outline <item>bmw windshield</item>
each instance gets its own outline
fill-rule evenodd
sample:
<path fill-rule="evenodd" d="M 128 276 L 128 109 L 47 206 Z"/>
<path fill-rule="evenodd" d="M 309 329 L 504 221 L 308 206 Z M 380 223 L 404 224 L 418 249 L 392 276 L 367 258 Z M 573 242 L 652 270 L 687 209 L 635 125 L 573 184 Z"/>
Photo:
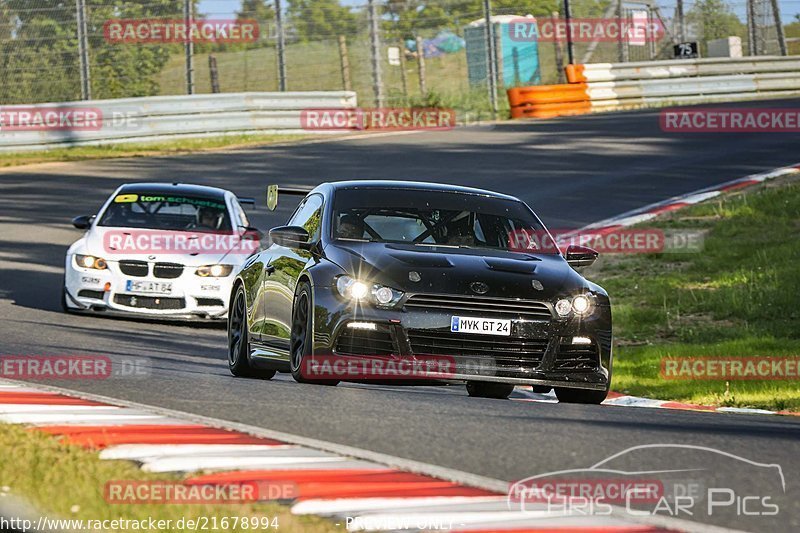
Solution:
<path fill-rule="evenodd" d="M 530 237 L 546 234 L 545 228 L 525 204 L 518 201 L 483 195 L 458 192 L 406 189 L 355 188 L 337 191 L 334 199 L 333 220 L 333 236 L 337 239 L 354 241 L 411 244 L 423 246 L 449 246 L 463 248 L 483 248 L 521 252 L 553 253 L 552 248 L 545 252 L 536 244 L 541 240 Z"/>
<path fill-rule="evenodd" d="M 98 225 L 106 227 L 118 227 L 175 231 L 231 231 L 231 224 L 223 199 L 175 194 L 166 195 L 162 193 L 150 194 L 143 193 L 133 194 L 117 194 L 103 214 Z"/>

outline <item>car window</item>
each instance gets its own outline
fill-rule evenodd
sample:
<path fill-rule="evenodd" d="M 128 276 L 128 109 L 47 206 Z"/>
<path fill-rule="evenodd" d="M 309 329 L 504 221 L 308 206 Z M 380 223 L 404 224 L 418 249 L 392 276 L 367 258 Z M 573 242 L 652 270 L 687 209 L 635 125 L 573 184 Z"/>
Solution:
<path fill-rule="evenodd" d="M 320 234 L 322 215 L 322 209 L 323 201 L 320 195 L 314 194 L 303 201 L 289 221 L 288 225 L 295 226 L 300 226 L 304 228 L 308 231 L 310 238 L 310 243 L 318 240 Z"/>
<path fill-rule="evenodd" d="M 102 215 L 98 225 L 104 227 L 117 227 L 166 230 L 171 231 L 231 231 L 231 221 L 223 199 L 175 194 L 150 193 L 126 194 L 117 194 Z"/>
<path fill-rule="evenodd" d="M 248 227 L 250 226 L 249 220 L 244 210 L 237 200 L 232 202 L 235 215 L 238 219 L 241 226 Z"/>
<path fill-rule="evenodd" d="M 418 244 L 428 244 L 495 249 L 524 252 L 536 251 L 541 253 L 546 250 L 540 244 L 546 231 L 526 205 L 516 200 L 472 194 L 425 190 L 365 188 L 338 190 L 334 199 L 333 220 L 333 237 L 339 239 Z"/>

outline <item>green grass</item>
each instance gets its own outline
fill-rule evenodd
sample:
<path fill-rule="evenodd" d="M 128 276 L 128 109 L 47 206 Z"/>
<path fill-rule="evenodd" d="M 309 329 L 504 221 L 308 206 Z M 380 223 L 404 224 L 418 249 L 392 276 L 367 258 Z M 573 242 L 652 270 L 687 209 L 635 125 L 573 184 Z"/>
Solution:
<path fill-rule="evenodd" d="M 173 524 L 181 518 L 216 517 L 277 517 L 279 527 L 269 531 L 314 532 L 332 532 L 338 529 L 331 523 L 315 517 L 292 516 L 287 507 L 273 503 L 213 505 L 155 504 L 120 505 L 106 503 L 103 493 L 105 482 L 116 480 L 180 480 L 175 476 L 142 472 L 130 461 L 101 461 L 96 454 L 79 447 L 63 445 L 54 437 L 19 427 L 2 424 L 0 428 L 0 476 L 3 492 L 27 501 L 48 518 L 82 519 L 99 520 L 120 518 L 138 520 L 153 517 L 159 519 L 171 519 Z M 251 531 L 251 528 L 229 529 L 229 531 Z M 163 531 L 180 531 L 174 527 Z"/>
<path fill-rule="evenodd" d="M 2 153 L 0 160 L 0 167 L 6 167 L 39 163 L 73 161 L 96 159 L 161 156 L 221 149 L 226 148 L 235 148 L 292 141 L 311 138 L 310 136 L 296 135 L 270 134 L 272 135 L 232 135 L 206 138 L 182 139 L 171 141 L 72 147 L 30 152 L 16 152 Z"/>
<path fill-rule="evenodd" d="M 613 302 L 616 345 L 613 389 L 634 395 L 718 405 L 800 410 L 800 384 L 796 381 L 709 381 L 665 380 L 659 376 L 662 357 L 743 356 L 800 356 L 800 267 L 800 183 L 788 180 L 745 192 L 725 195 L 719 199 L 673 213 L 647 226 L 665 229 L 706 230 L 703 252 L 699 253 L 672 253 L 605 257 L 585 274 L 607 289 Z"/>

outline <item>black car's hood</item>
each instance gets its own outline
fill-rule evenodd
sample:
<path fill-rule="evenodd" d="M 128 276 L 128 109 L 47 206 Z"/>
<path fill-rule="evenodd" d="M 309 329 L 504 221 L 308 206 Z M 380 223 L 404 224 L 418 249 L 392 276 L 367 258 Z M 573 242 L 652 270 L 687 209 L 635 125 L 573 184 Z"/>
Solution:
<path fill-rule="evenodd" d="M 550 299 L 588 286 L 587 282 L 558 255 L 517 253 L 496 250 L 422 246 L 388 243 L 338 241 L 326 247 L 325 252 L 329 259 L 343 268 L 346 272 L 359 278 L 381 283 L 406 292 L 425 293 L 476 294 L 473 284 L 480 281 L 487 286 L 486 296 L 532 299 Z M 420 280 L 415 282 L 410 279 L 411 272 L 418 272 Z"/>

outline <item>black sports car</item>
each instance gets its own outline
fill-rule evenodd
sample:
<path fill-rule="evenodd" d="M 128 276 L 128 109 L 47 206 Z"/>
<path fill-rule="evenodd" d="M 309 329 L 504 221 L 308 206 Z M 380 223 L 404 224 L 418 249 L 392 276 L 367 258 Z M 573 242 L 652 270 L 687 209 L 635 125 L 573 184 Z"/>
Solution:
<path fill-rule="evenodd" d="M 233 375 L 271 378 L 276 371 L 291 372 L 296 381 L 332 384 L 358 376 L 376 378 L 375 374 L 309 372 L 309 361 L 344 361 L 343 368 L 353 370 L 359 360 L 395 362 L 447 360 L 446 372 L 432 372 L 429 376 L 465 382 L 471 396 L 507 398 L 515 385 L 532 385 L 536 392 L 554 391 L 561 402 L 600 403 L 609 391 L 612 361 L 612 321 L 608 293 L 572 269 L 594 263 L 598 253 L 584 247 L 570 246 L 563 256 L 556 247 L 541 246 L 542 239 L 519 239 L 520 235 L 550 236 L 541 221 L 525 203 L 514 197 L 483 190 L 429 183 L 382 181 L 348 181 L 320 184 L 305 196 L 286 225 L 270 230 L 271 245 L 248 259 L 234 281 L 228 318 L 229 366 Z M 268 201 L 273 209 L 277 196 L 273 186 Z"/>

